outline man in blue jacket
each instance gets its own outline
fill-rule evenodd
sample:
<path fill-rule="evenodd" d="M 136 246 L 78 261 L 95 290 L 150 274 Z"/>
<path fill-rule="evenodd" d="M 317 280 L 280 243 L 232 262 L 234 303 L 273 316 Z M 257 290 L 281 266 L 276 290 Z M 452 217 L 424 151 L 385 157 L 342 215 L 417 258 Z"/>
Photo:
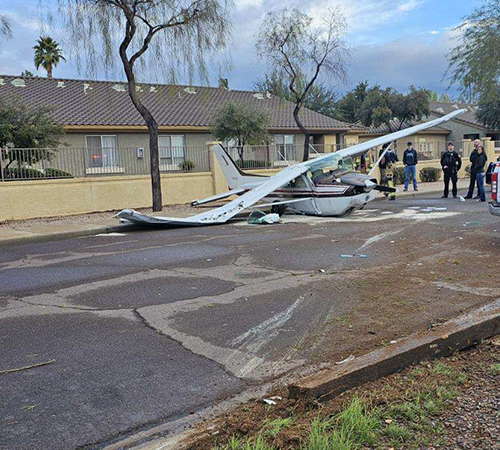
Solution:
<path fill-rule="evenodd" d="M 414 191 L 418 191 L 417 181 L 416 174 L 416 166 L 418 163 L 418 155 L 416 151 L 412 146 L 412 142 L 408 142 L 407 147 L 404 153 L 403 158 L 403 162 L 405 166 L 405 172 L 404 191 L 408 191 L 409 182 L 412 177 Z"/>

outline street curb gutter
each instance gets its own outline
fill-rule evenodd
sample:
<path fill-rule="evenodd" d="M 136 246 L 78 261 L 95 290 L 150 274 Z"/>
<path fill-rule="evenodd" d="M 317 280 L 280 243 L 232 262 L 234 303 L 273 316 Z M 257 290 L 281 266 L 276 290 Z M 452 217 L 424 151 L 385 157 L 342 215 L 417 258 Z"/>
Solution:
<path fill-rule="evenodd" d="M 105 234 L 115 232 L 123 232 L 131 227 L 128 225 L 118 225 L 116 226 L 101 226 L 93 228 L 75 230 L 63 232 L 42 234 L 33 233 L 33 235 L 1 240 L 0 243 L 0 247 L 4 246 L 26 244 L 62 240 L 81 237 L 89 236 L 102 233 Z"/>
<path fill-rule="evenodd" d="M 320 371 L 289 386 L 289 397 L 297 399 L 302 398 L 327 400 L 364 383 L 381 378 L 423 361 L 448 356 L 456 351 L 467 348 L 495 335 L 500 333 L 500 298 L 496 301 L 461 317 L 448 321 L 434 330 L 418 333 L 403 339 L 393 345 L 379 349 L 355 359 L 348 363 Z"/>

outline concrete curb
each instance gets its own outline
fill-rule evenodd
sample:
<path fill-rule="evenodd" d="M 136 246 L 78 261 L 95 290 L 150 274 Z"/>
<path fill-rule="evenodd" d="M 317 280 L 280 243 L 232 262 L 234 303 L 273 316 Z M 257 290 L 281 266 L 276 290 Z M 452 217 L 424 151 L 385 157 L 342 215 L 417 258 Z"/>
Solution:
<path fill-rule="evenodd" d="M 486 339 L 500 333 L 500 298 L 496 301 L 470 313 L 445 323 L 436 329 L 413 335 L 387 347 L 379 349 L 355 359 L 348 363 L 320 371 L 289 386 L 289 397 L 296 398 L 320 399 L 325 400 L 336 396 L 343 392 L 363 384 L 399 371 L 411 365 L 427 360 L 448 356 L 456 351 L 469 347 Z"/>

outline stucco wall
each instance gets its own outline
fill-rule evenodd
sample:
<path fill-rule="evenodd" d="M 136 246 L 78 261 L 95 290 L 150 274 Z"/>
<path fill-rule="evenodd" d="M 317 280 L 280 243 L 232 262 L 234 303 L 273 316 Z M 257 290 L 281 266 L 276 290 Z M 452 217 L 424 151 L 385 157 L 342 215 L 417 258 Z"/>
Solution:
<path fill-rule="evenodd" d="M 464 139 L 464 134 L 479 134 L 482 139 L 486 134 L 485 130 L 478 127 L 471 126 L 458 122 L 454 120 L 451 120 L 442 125 L 445 128 L 450 130 L 451 132 L 447 139 L 454 141 L 460 141 Z M 426 118 L 426 121 L 434 120 L 435 119 L 443 117 L 432 114 Z"/>
<path fill-rule="evenodd" d="M 117 210 L 125 208 L 134 208 L 147 207 L 151 205 L 151 191 L 150 176 L 121 176 L 119 177 L 107 177 L 61 180 L 51 180 L 32 182 L 8 182 L 0 184 L 0 196 L 2 200 L 2 208 L 0 208 L 0 221 L 26 219 L 30 218 L 60 216 L 93 212 Z M 213 195 L 213 178 L 211 173 L 193 173 L 191 174 L 171 174 L 162 176 L 162 186 L 164 205 L 187 203 L 197 198 Z"/>

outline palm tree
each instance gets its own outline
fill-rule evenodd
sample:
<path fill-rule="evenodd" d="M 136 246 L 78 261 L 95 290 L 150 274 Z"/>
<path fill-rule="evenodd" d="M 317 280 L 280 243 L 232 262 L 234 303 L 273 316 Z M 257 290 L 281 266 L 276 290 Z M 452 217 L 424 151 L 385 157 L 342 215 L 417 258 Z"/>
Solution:
<path fill-rule="evenodd" d="M 62 54 L 58 43 L 51 38 L 47 36 L 48 37 L 40 37 L 35 47 L 33 47 L 35 51 L 34 62 L 37 69 L 41 66 L 47 71 L 47 77 L 52 79 L 52 69 L 58 65 L 61 60 L 67 61 Z"/>

